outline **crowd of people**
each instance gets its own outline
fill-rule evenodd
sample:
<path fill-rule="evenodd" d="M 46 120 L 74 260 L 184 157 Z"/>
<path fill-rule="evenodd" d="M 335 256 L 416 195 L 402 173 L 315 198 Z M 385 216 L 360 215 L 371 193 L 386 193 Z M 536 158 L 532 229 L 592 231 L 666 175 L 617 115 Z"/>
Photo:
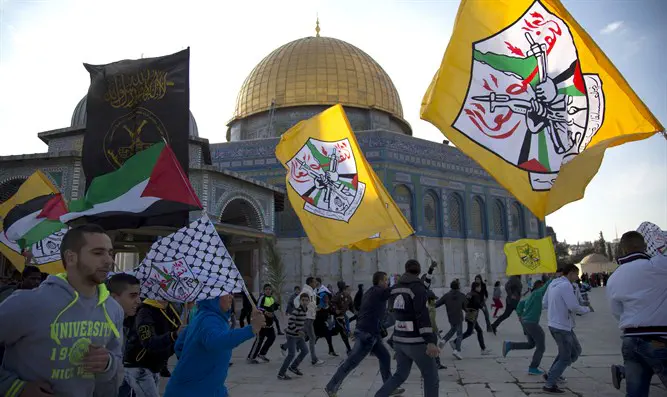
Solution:
<path fill-rule="evenodd" d="M 527 373 L 544 377 L 543 392 L 562 395 L 565 370 L 580 357 L 582 349 L 575 332 L 577 316 L 594 311 L 584 295 L 588 284 L 599 278 L 607 287 L 607 293 L 623 334 L 623 365 L 612 366 L 613 384 L 618 387 L 625 378 L 628 397 L 647 396 L 652 374 L 667 382 L 667 257 L 648 257 L 643 237 L 635 232 L 626 233 L 620 241 L 620 268 L 607 278 L 595 275 L 579 277 L 579 269 L 572 263 L 562 264 L 556 272 L 532 283 L 525 294 L 520 276 L 511 276 L 504 286 L 505 304 L 500 282 L 495 282 L 491 296 L 481 275 L 477 275 L 466 294 L 458 278 L 450 283 L 450 290 L 439 298 L 431 289 L 435 261 L 425 273 L 417 260 L 406 261 L 404 274 L 390 287 L 387 273 L 379 271 L 372 276 L 370 289 L 358 284 L 354 297 L 351 286 L 340 280 L 335 291 L 316 277 L 307 277 L 303 286 L 295 286 L 286 303 L 287 324 L 280 325 L 280 306 L 271 285 L 265 284 L 258 299 L 246 296 L 237 321 L 233 295 L 180 305 L 160 300 L 142 299 L 139 279 L 123 272 L 107 277 L 113 266 L 113 247 L 105 231 L 94 225 L 73 227 L 63 239 L 61 251 L 66 273 L 44 277 L 37 267 L 26 266 L 19 281 L 0 288 L 0 317 L 6 326 L 0 328 L 1 365 L 0 370 L 0 394 L 10 397 L 54 396 L 160 397 L 159 378 L 168 378 L 164 396 L 229 396 L 225 384 L 233 349 L 254 338 L 246 362 L 252 366 L 271 361 L 267 356 L 278 336 L 284 335 L 278 346 L 284 357 L 276 375 L 278 380 L 288 381 L 309 371 L 301 365 L 310 354 L 310 365 L 319 366 L 325 362 L 316 355 L 316 342 L 325 339 L 330 357 L 339 357 L 331 341 L 339 335 L 347 354 L 323 390 L 330 397 L 336 397 L 347 376 L 370 354 L 376 357 L 383 382 L 375 397 L 397 396 L 405 392 L 403 385 L 415 364 L 422 376 L 425 397 L 438 397 L 441 350 L 449 343 L 454 358 L 463 360 L 462 343 L 475 332 L 482 356 L 489 354 L 480 317 L 484 318 L 487 332 L 497 333 L 502 323 L 516 313 L 527 340 L 502 342 L 503 358 L 513 351 L 535 349 Z M 546 309 L 548 330 L 559 352 L 546 372 L 541 367 L 547 339 L 539 320 Z M 445 306 L 449 330 L 437 329 L 437 308 Z M 171 374 L 167 363 L 174 354 L 179 361 Z M 490 322 L 489 297 L 496 309 Z M 25 312 L 35 313 L 30 322 L 25 322 Z M 395 363 L 392 373 L 392 350 Z"/>

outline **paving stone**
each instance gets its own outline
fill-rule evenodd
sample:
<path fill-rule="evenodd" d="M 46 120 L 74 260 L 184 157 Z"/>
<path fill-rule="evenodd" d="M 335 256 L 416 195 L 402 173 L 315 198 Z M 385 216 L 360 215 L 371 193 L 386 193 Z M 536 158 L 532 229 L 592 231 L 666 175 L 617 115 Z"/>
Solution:
<path fill-rule="evenodd" d="M 467 339 L 463 344 L 464 360 L 455 360 L 448 346 L 444 349 L 440 360 L 449 368 L 439 371 L 440 385 L 439 397 L 536 397 L 549 395 L 542 392 L 543 381 L 541 377 L 528 375 L 527 370 L 533 351 L 513 351 L 505 358 L 498 355 L 503 340 L 521 341 L 525 338 L 516 317 L 512 316 L 501 325 L 497 336 L 490 333 L 484 333 L 486 344 L 497 353 L 490 356 L 480 356 L 476 338 Z M 622 397 L 625 390 L 619 391 L 611 387 L 610 365 L 622 363 L 619 334 L 616 321 L 603 303 L 605 299 L 603 288 L 596 288 L 588 294 L 592 301 L 598 302 L 595 313 L 577 318 L 577 335 L 582 345 L 584 355 L 563 374 L 569 381 L 562 387 L 568 392 L 565 396 L 602 397 Z M 327 363 L 319 367 L 312 367 L 309 356 L 300 367 L 305 376 L 291 381 L 280 381 L 275 377 L 283 359 L 276 344 L 283 340 L 279 337 L 267 356 L 273 361 L 267 364 L 247 365 L 245 358 L 253 341 L 249 341 L 233 351 L 233 363 L 226 384 L 232 397 L 325 397 L 323 389 L 342 361 L 344 357 L 328 357 L 326 344 L 322 340 L 317 347 L 317 355 Z M 340 391 L 340 397 L 373 397 L 382 384 L 377 358 L 368 357 L 345 380 Z M 403 386 L 406 390 L 404 397 L 423 397 L 422 379 L 418 368 L 414 364 L 411 373 Z M 542 325 L 547 335 L 547 350 L 542 361 L 542 369 L 549 368 L 558 351 L 545 323 L 547 315 L 542 315 Z M 650 396 L 667 396 L 659 381 L 654 377 Z M 438 310 L 438 321 L 442 329 L 448 329 L 445 308 Z M 334 338 L 334 346 L 339 352 L 345 350 L 340 338 Z M 162 379 L 161 384 L 162 391 L 168 379 Z M 396 362 L 392 360 L 392 372 L 396 367 Z M 169 363 L 173 371 L 176 361 Z"/>

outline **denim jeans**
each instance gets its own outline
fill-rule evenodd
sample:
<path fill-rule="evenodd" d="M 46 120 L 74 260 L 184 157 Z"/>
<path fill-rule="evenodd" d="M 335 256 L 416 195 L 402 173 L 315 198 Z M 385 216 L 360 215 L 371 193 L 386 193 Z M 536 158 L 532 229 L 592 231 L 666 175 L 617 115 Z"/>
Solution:
<path fill-rule="evenodd" d="M 317 338 L 315 334 L 314 327 L 314 319 L 305 319 L 304 330 L 306 335 L 309 339 L 308 344 L 309 342 L 309 346 L 311 357 L 311 363 L 315 364 L 318 362 L 318 358 L 316 354 L 315 349 Z"/>
<path fill-rule="evenodd" d="M 554 339 L 558 348 L 558 354 L 548 373 L 548 378 L 545 386 L 550 387 L 556 386 L 558 378 L 561 377 L 566 368 L 576 361 L 581 353 L 581 346 L 574 332 L 562 330 L 551 327 L 549 327 L 550 332 Z"/>
<path fill-rule="evenodd" d="M 461 350 L 461 346 L 463 331 L 463 322 L 456 324 L 450 324 L 451 326 L 450 330 L 445 335 L 442 339 L 446 342 L 450 340 L 454 334 L 456 334 L 456 340 L 455 342 L 456 350 L 460 352 Z"/>
<path fill-rule="evenodd" d="M 478 344 L 482 350 L 486 350 L 486 348 L 484 340 L 483 331 L 481 327 L 477 321 L 473 322 L 466 320 L 467 328 L 465 332 L 462 336 L 462 340 L 464 340 L 472 335 L 474 329 L 477 334 Z"/>
<path fill-rule="evenodd" d="M 388 397 L 393 391 L 399 387 L 406 381 L 410 374 L 413 362 L 417 365 L 421 373 L 423 380 L 424 397 L 438 397 L 439 393 L 439 376 L 435 358 L 429 357 L 426 353 L 426 344 L 406 344 L 394 342 L 394 349 L 396 353 L 396 358 L 397 364 L 396 371 L 388 381 L 384 382 L 383 386 L 376 392 L 375 397 Z"/>
<path fill-rule="evenodd" d="M 159 388 L 159 374 L 151 372 L 150 370 L 143 368 L 125 368 L 126 377 L 125 378 L 136 395 L 138 397 L 160 397 Z"/>
<path fill-rule="evenodd" d="M 129 384 L 127 378 L 125 378 L 122 383 L 119 389 L 118 393 L 118 397 L 135 397 L 135 394 Z M 125 377 L 127 377 L 127 374 L 125 374 Z"/>
<path fill-rule="evenodd" d="M 625 378 L 627 383 L 626 392 L 626 397 L 645 397 L 649 396 L 650 383 L 653 375 L 656 374 L 666 388 L 667 386 L 667 339 L 662 339 L 637 336 L 638 337 L 623 337 L 622 354 L 624 359 L 625 371 Z"/>
<path fill-rule="evenodd" d="M 510 348 L 512 350 L 530 350 L 536 348 L 529 368 L 538 368 L 545 352 L 545 333 L 539 323 L 522 322 L 522 326 L 525 334 L 528 338 L 528 342 L 509 342 Z"/>
<path fill-rule="evenodd" d="M 308 353 L 308 348 L 306 344 L 305 339 L 301 337 L 296 337 L 288 335 L 285 345 L 286 349 L 288 353 L 279 371 L 279 375 L 284 375 L 289 367 L 294 369 L 298 368 L 300 364 Z M 299 350 L 299 355 L 294 359 L 296 354 L 296 350 Z"/>
<path fill-rule="evenodd" d="M 337 392 L 345 378 L 359 365 L 368 354 L 372 352 L 378 360 L 381 374 L 383 382 L 387 382 L 391 376 L 391 362 L 390 353 L 384 345 L 380 335 L 374 335 L 357 329 L 354 334 L 355 336 L 355 343 L 349 355 L 339 367 L 326 386 L 326 390 L 332 392 Z"/>
<path fill-rule="evenodd" d="M 484 316 L 484 317 L 486 324 L 487 329 L 491 329 L 491 325 L 489 313 L 487 305 L 485 300 L 482 306 L 482 308 L 481 310 Z"/>

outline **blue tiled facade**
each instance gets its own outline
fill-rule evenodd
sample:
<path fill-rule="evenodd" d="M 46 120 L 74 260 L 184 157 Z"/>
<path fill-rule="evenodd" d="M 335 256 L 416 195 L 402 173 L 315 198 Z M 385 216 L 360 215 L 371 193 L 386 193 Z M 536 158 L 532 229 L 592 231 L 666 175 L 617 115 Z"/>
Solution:
<path fill-rule="evenodd" d="M 545 225 L 498 184 L 471 159 L 452 146 L 424 140 L 385 130 L 372 130 L 355 133 L 366 157 L 419 236 L 485 240 L 508 241 L 524 237 L 538 238 L 546 236 Z M 211 155 L 214 166 L 240 173 L 276 186 L 285 187 L 285 171 L 273 154 L 279 138 L 266 138 L 245 141 L 211 144 Z M 287 238 L 305 237 L 304 232 L 290 207 L 281 214 L 277 214 L 276 224 L 278 237 Z"/>

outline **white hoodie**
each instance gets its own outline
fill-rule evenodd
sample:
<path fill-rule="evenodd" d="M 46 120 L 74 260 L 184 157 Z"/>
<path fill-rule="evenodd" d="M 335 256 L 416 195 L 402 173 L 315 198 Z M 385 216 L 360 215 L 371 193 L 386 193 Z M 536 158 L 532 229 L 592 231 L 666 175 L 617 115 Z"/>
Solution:
<path fill-rule="evenodd" d="M 566 331 L 571 331 L 574 327 L 574 317 L 576 313 L 584 314 L 590 312 L 589 307 L 580 306 L 571 283 L 564 275 L 559 278 L 554 280 L 550 285 L 548 289 L 547 303 L 548 311 L 548 326 L 554 328 Z"/>
<path fill-rule="evenodd" d="M 316 318 L 316 309 L 317 307 L 316 302 L 317 296 L 312 287 L 306 284 L 302 288 L 301 293 L 295 297 L 294 302 L 294 306 L 297 307 L 301 306 L 300 299 L 300 295 L 304 293 L 308 294 L 310 298 L 310 302 L 307 309 L 306 318 L 313 320 Z"/>

